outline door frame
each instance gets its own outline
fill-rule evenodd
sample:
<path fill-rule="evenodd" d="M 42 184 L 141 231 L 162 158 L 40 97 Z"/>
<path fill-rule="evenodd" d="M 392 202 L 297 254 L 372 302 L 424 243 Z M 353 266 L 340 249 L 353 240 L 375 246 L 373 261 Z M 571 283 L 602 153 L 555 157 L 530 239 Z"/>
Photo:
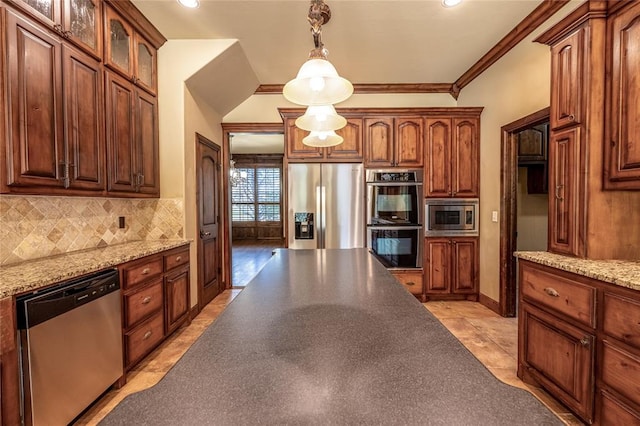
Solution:
<path fill-rule="evenodd" d="M 229 289 L 233 287 L 232 278 L 232 260 L 231 237 L 231 193 L 229 177 L 230 161 L 231 157 L 230 150 L 230 133 L 237 133 L 284 134 L 284 123 L 222 123 L 221 126 L 223 134 L 222 153 L 222 174 L 223 188 L 221 209 L 224 211 L 222 224 L 223 244 L 222 252 L 223 258 L 223 281 L 225 284 L 225 289 Z M 286 188 L 286 154 L 282 166 L 283 187 Z M 283 211 L 286 211 L 286 197 L 283 197 Z M 285 215 L 283 225 L 286 233 L 287 220 Z"/>
<path fill-rule="evenodd" d="M 516 133 L 549 120 L 550 114 L 550 106 L 533 113 L 501 127 L 501 190 L 500 253 L 500 287 L 499 310 L 500 315 L 507 317 L 512 317 L 516 315 L 517 288 L 516 284 L 517 262 L 513 255 L 516 250 L 517 234 L 517 182 L 518 170 Z"/>

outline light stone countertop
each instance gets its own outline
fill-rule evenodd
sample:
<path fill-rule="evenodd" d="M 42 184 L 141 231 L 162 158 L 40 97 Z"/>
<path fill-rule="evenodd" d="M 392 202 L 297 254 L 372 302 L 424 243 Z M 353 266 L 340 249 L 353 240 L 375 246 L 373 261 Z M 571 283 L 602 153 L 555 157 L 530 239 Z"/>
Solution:
<path fill-rule="evenodd" d="M 188 240 L 155 240 L 153 241 L 136 241 L 104 247 L 73 252 L 19 263 L 0 267 L 0 298 L 36 290 L 53 284 L 140 258 L 174 248 L 189 244 Z"/>
<path fill-rule="evenodd" d="M 559 255 L 547 252 L 531 251 L 519 251 L 513 254 L 521 259 L 552 267 L 584 276 L 631 289 L 640 291 L 640 261 L 610 260 L 596 260 L 577 258 Z"/>

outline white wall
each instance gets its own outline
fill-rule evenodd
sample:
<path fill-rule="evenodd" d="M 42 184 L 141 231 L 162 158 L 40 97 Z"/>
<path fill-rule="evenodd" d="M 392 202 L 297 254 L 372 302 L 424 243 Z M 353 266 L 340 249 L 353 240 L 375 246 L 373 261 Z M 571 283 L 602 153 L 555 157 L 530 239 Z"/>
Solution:
<path fill-rule="evenodd" d="M 517 250 L 530 251 L 547 251 L 548 219 L 548 194 L 528 194 L 527 187 L 527 168 L 523 167 L 518 167 L 517 196 Z"/>

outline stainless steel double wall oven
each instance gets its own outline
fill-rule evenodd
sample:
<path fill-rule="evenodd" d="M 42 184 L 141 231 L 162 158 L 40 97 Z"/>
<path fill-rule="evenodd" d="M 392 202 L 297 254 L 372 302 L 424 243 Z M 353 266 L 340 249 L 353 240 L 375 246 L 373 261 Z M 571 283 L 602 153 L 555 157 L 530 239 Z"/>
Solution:
<path fill-rule="evenodd" d="M 388 170 L 366 170 L 367 192 L 367 246 L 387 268 L 420 268 L 422 264 L 422 209 L 423 203 L 422 196 L 423 174 L 421 169 L 392 169 Z"/>

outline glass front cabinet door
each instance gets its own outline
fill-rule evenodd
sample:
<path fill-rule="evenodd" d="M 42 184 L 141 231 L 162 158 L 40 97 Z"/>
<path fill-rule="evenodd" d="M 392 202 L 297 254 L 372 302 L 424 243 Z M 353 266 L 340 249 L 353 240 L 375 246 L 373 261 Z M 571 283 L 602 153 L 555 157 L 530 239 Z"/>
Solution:
<path fill-rule="evenodd" d="M 135 82 L 140 86 L 155 94 L 156 90 L 156 83 L 155 79 L 156 73 L 156 49 L 140 35 L 136 33 L 135 42 L 135 60 L 136 58 Z"/>
<path fill-rule="evenodd" d="M 111 67 L 123 73 L 127 76 L 133 77 L 133 30 L 131 26 L 111 8 L 105 5 L 105 55 L 104 62 Z"/>
<path fill-rule="evenodd" d="M 100 37 L 101 31 L 101 8 L 102 3 L 98 0 L 64 0 L 64 19 L 65 37 L 70 39 L 78 45 L 99 58 L 102 58 L 102 37 Z"/>

